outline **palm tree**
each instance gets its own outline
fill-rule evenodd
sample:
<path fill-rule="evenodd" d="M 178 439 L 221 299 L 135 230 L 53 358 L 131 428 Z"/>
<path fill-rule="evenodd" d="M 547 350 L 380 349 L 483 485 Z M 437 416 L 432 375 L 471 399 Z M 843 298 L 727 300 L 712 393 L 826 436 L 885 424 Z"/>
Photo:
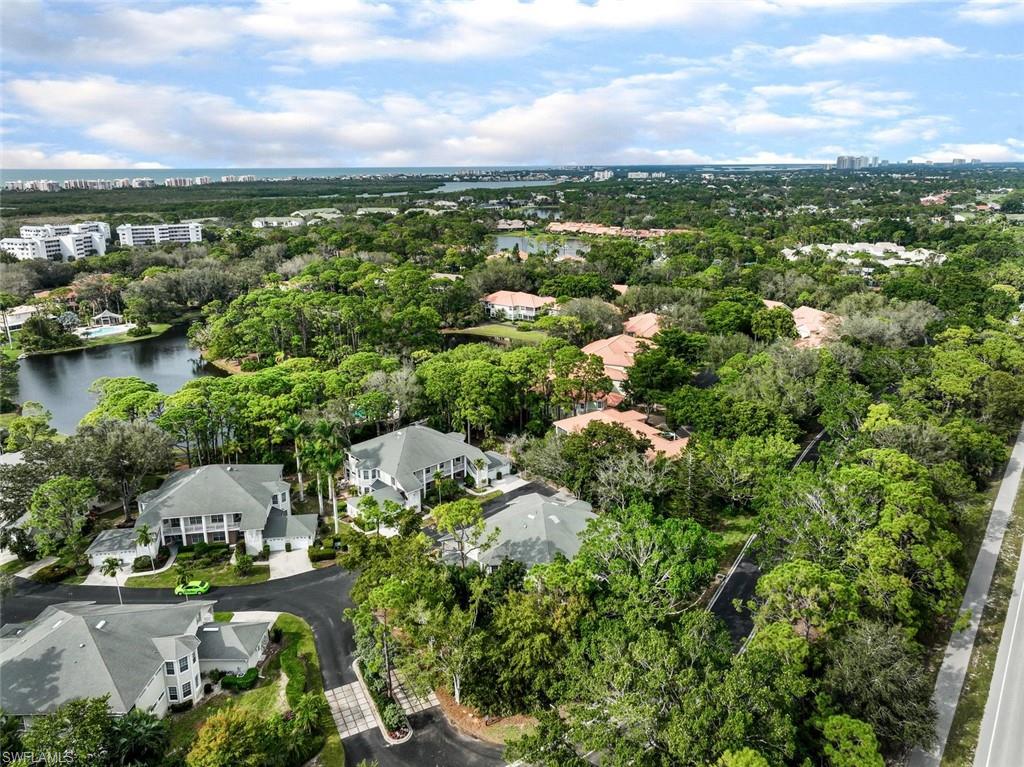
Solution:
<path fill-rule="evenodd" d="M 441 481 L 443 477 L 442 471 L 438 470 L 433 473 L 433 481 L 434 481 L 438 496 L 438 504 L 442 503 L 441 494 Z"/>
<path fill-rule="evenodd" d="M 305 735 L 313 734 L 321 729 L 326 710 L 323 695 L 311 692 L 303 695 L 293 711 L 292 726 L 294 730 Z"/>
<path fill-rule="evenodd" d="M 119 559 L 112 557 L 108 557 L 103 562 L 101 569 L 101 573 L 105 576 L 114 578 L 120 604 L 123 604 L 120 585 L 117 576 L 119 575 L 122 565 Z"/>
<path fill-rule="evenodd" d="M 335 534 L 339 533 L 340 525 L 338 514 L 338 508 L 336 488 L 336 474 L 344 464 L 344 452 L 339 450 L 326 450 L 322 456 L 321 463 L 327 475 L 329 486 L 329 495 L 332 506 Z"/>
<path fill-rule="evenodd" d="M 299 416 L 292 415 L 285 418 L 278 427 L 279 432 L 287 438 L 292 440 L 294 457 L 296 463 L 300 502 L 305 500 L 301 458 L 302 454 L 302 438 L 310 433 L 309 424 Z"/>
<path fill-rule="evenodd" d="M 154 537 L 148 524 L 141 524 L 137 530 L 135 540 L 136 544 L 147 549 L 154 541 Z M 156 556 L 150 554 L 151 564 L 151 569 L 155 572 L 155 562 Z"/>
<path fill-rule="evenodd" d="M 477 470 L 477 477 L 486 465 L 486 460 L 482 458 L 478 458 L 474 460 L 474 465 Z M 485 473 L 483 479 L 478 483 L 481 487 L 485 486 L 488 482 L 488 478 Z"/>

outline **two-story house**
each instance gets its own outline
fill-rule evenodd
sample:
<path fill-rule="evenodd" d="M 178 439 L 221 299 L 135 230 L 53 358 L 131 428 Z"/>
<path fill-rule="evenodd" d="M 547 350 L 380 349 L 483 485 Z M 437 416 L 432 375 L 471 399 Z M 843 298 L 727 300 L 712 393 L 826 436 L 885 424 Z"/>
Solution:
<path fill-rule="evenodd" d="M 487 314 L 492 317 L 498 317 L 510 320 L 534 320 L 546 309 L 553 307 L 557 301 L 554 297 L 546 296 L 539 296 L 529 293 L 503 290 L 495 292 L 483 297 L 481 301 Z"/>
<path fill-rule="evenodd" d="M 90 602 L 69 602 L 48 607 L 31 623 L 5 625 L 0 631 L 0 705 L 5 713 L 26 719 L 47 714 L 72 699 L 108 695 L 112 715 L 123 715 L 136 709 L 163 716 L 171 705 L 199 701 L 204 693 L 202 673 L 215 669 L 239 674 L 258 663 L 268 644 L 270 622 L 217 623 L 213 618 L 214 601 L 195 600 L 176 604 L 100 605 Z M 231 652 L 224 651 L 224 631 L 230 633 Z"/>
<path fill-rule="evenodd" d="M 289 483 L 283 480 L 283 465 L 212 464 L 172 473 L 158 489 L 139 495 L 139 513 L 134 532 L 125 530 L 103 531 L 86 551 L 94 566 L 107 557 L 114 557 L 129 565 L 134 556 L 153 555 L 159 545 L 190 545 L 198 542 L 235 544 L 242 539 L 249 554 L 258 554 L 266 543 L 274 551 L 284 550 L 289 542 L 294 550 L 311 546 L 317 531 L 317 514 L 292 515 Z M 156 539 L 150 547 L 135 546 L 132 553 L 133 537 L 141 525 L 147 525 Z"/>
<path fill-rule="evenodd" d="M 435 476 L 457 480 L 470 476 L 478 488 L 508 474 L 511 468 L 507 457 L 492 451 L 483 451 L 466 442 L 464 435 L 457 433 L 446 434 L 422 425 L 414 424 L 352 446 L 347 455 L 346 476 L 361 496 L 371 492 L 382 501 L 386 499 L 400 502 L 406 507 L 420 509 L 424 495 L 434 484 Z M 350 513 L 358 499 L 351 499 Z"/>

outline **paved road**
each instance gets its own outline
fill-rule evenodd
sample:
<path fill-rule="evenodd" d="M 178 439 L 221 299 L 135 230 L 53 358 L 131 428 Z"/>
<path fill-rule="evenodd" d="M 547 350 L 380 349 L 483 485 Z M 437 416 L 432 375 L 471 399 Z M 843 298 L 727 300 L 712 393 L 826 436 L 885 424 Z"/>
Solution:
<path fill-rule="evenodd" d="M 1024 646 L 1022 595 L 1024 591 L 1024 552 L 1022 552 L 1007 613 L 980 732 L 974 763 L 977 767 L 1008 767 L 1020 765 L 1024 756 Z M 1024 426 L 1022 426 L 995 503 L 993 516 L 999 508 L 1008 517 L 1018 493 L 1024 467 Z"/>
<path fill-rule="evenodd" d="M 352 667 L 355 648 L 351 625 L 343 616 L 343 609 L 352 606 L 349 594 L 355 574 L 338 567 L 331 567 L 250 586 L 214 587 L 205 598 L 217 600 L 217 610 L 265 610 L 289 612 L 306 619 L 314 633 L 325 689 L 331 689 L 356 680 Z M 376 759 L 381 767 L 431 765 L 465 765 L 476 767 L 504 764 L 499 749 L 459 735 L 448 725 L 440 711 L 435 709 L 412 717 L 415 734 L 410 742 L 389 748 L 376 728 L 344 741 L 349 763 L 355 765 L 362 758 Z M 24 622 L 33 619 L 47 606 L 68 601 L 92 601 L 109 604 L 118 603 L 117 591 L 113 587 L 48 585 L 17 578 L 15 596 L 0 601 L 0 624 Z M 167 589 L 138 589 L 122 588 L 125 603 L 177 603 L 182 600 Z"/>
<path fill-rule="evenodd" d="M 935 742 L 929 750 L 914 749 L 909 760 L 909 767 L 936 767 L 940 765 L 965 678 L 981 616 L 987 600 L 994 570 L 1019 486 L 1024 465 L 1024 426 L 1022 426 L 1003 477 L 989 520 L 985 536 L 973 567 L 960 610 L 970 612 L 970 625 L 950 637 L 936 682 L 932 700 L 937 713 Z M 1017 625 L 1021 622 L 1020 607 L 1022 568 L 1019 568 L 999 650 L 979 740 L 975 764 L 990 767 L 1019 767 L 1024 751 L 1024 652 L 1014 642 Z"/>
<path fill-rule="evenodd" d="M 709 610 L 725 623 L 728 632 L 735 647 L 740 647 L 753 630 L 753 617 L 746 603 L 753 598 L 761 572 L 750 552 L 750 546 L 754 539 L 752 535 L 748 540 L 722 585 L 713 597 L 709 605 Z M 805 461 L 817 461 L 821 441 L 827 436 L 823 429 L 813 437 L 793 463 L 794 469 Z M 734 605 L 737 599 L 741 605 L 738 611 Z"/>

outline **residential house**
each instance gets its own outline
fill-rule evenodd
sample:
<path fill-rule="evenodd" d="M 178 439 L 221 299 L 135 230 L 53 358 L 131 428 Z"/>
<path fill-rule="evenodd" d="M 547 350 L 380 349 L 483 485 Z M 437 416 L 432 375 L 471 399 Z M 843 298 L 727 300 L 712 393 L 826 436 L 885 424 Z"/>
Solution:
<path fill-rule="evenodd" d="M 307 222 L 302 218 L 295 215 L 290 217 L 259 217 L 252 220 L 252 228 L 295 228 L 303 225 Z"/>
<path fill-rule="evenodd" d="M 688 437 L 681 437 L 666 428 L 655 427 L 647 422 L 647 416 L 635 410 L 622 411 L 610 409 L 584 413 L 556 421 L 553 425 L 557 433 L 569 434 L 581 431 L 590 424 L 596 422 L 621 425 L 638 437 L 648 440 L 652 444 L 646 455 L 650 460 L 660 454 L 668 458 L 675 458 L 684 451 L 689 441 Z"/>
<path fill-rule="evenodd" d="M 659 316 L 655 313 L 651 312 L 636 314 L 625 321 L 624 326 L 624 332 L 631 336 L 650 339 L 654 337 L 661 329 Z"/>
<path fill-rule="evenodd" d="M 793 317 L 799 337 L 795 344 L 798 348 L 817 348 L 838 337 L 838 328 L 842 320 L 839 316 L 807 306 L 800 306 L 792 312 Z"/>
<path fill-rule="evenodd" d="M 612 381 L 616 390 L 621 393 L 625 382 L 628 378 L 628 372 L 634 363 L 635 356 L 647 345 L 643 340 L 623 333 L 609 338 L 596 340 L 582 348 L 583 353 L 597 355 L 602 359 L 606 373 Z"/>
<path fill-rule="evenodd" d="M 507 457 L 492 451 L 483 451 L 466 442 L 464 435 L 457 433 L 446 434 L 419 424 L 414 424 L 352 446 L 348 451 L 345 474 L 360 495 L 373 494 L 380 501 L 390 499 L 410 508 L 420 509 L 425 495 L 434 484 L 435 475 L 456 480 L 471 477 L 477 487 L 483 486 L 510 473 L 511 467 Z M 349 510 L 352 514 L 358 499 L 350 499 Z"/>
<path fill-rule="evenodd" d="M 539 296 L 529 293 L 503 290 L 495 292 L 483 297 L 481 301 L 487 314 L 492 317 L 502 317 L 509 320 L 535 320 L 546 308 L 555 306 L 556 298 L 548 296 Z"/>
<path fill-rule="evenodd" d="M 105 309 L 97 315 L 92 316 L 91 323 L 94 326 L 101 326 L 106 327 L 124 324 L 125 319 L 123 315 L 114 312 L 107 309 Z"/>
<path fill-rule="evenodd" d="M 136 527 L 147 524 L 164 545 L 225 542 L 231 544 L 243 539 L 248 554 L 258 554 L 267 543 L 272 551 L 284 550 L 289 542 L 293 549 L 307 548 L 312 544 L 317 528 L 317 514 L 293 515 L 291 509 L 290 486 L 283 478 L 283 467 L 279 464 L 270 465 L 244 464 L 232 465 L 214 464 L 175 472 L 157 489 L 138 496 L 139 514 Z"/>
<path fill-rule="evenodd" d="M 559 555 L 572 559 L 580 548 L 580 536 L 590 520 L 597 517 L 589 503 L 570 497 L 547 497 L 535 492 L 515 498 L 496 513 L 485 518 L 483 540 L 496 536 L 493 544 L 484 551 L 477 549 L 467 552 L 468 556 L 488 570 L 496 568 L 506 559 L 518 561 L 528 568 L 553 561 Z M 440 541 L 444 558 L 451 559 L 458 556 L 457 548 L 451 536 Z"/>
<path fill-rule="evenodd" d="M 0 706 L 6 714 L 28 719 L 47 714 L 73 699 L 108 695 L 111 715 L 124 715 L 135 709 L 163 716 L 172 704 L 200 701 L 204 693 L 201 674 L 216 668 L 229 673 L 241 673 L 258 663 L 268 643 L 269 622 L 228 624 L 213 622 L 214 601 L 194 600 L 175 604 L 104 605 L 87 602 L 68 602 L 46 607 L 35 620 L 22 624 L 7 624 L 0 629 Z"/>

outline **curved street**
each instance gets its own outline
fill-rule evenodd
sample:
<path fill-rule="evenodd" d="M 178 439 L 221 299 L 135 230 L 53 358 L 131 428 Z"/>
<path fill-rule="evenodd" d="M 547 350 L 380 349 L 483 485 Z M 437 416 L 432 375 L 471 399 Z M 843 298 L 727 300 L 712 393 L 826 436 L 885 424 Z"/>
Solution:
<path fill-rule="evenodd" d="M 355 648 L 351 624 L 344 618 L 343 610 L 353 605 L 349 595 L 356 574 L 335 566 L 248 586 L 214 587 L 202 598 L 216 600 L 218 610 L 229 611 L 265 610 L 294 613 L 308 622 L 314 634 L 325 690 L 356 681 L 352 666 Z M 461 735 L 452 728 L 437 708 L 410 716 L 416 734 L 409 742 L 398 746 L 388 746 L 376 728 L 344 740 L 347 763 L 356 764 L 362 759 L 374 759 L 383 767 L 462 765 L 485 767 L 504 764 L 500 748 Z M 42 584 L 16 577 L 15 594 L 0 601 L 0 624 L 25 622 L 34 618 L 47 606 L 70 601 L 89 601 L 108 604 L 119 603 L 115 587 Z M 168 589 L 121 588 L 124 603 L 176 603 L 182 601 Z"/>

